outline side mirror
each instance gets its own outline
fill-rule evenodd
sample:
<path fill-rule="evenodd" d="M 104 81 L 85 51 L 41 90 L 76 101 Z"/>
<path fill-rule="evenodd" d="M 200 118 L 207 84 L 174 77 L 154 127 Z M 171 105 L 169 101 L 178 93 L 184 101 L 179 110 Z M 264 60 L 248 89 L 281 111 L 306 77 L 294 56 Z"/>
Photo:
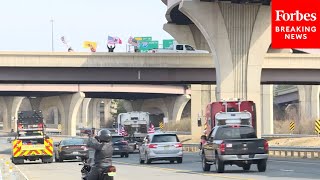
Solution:
<path fill-rule="evenodd" d="M 201 127 L 202 125 L 201 119 L 200 116 L 197 120 L 198 124 L 198 127 Z"/>

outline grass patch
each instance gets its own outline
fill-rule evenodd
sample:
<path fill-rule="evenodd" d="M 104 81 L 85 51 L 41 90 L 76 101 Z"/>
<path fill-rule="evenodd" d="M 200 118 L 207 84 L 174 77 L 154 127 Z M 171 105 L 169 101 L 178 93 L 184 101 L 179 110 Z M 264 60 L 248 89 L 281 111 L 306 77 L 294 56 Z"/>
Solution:
<path fill-rule="evenodd" d="M 163 130 L 166 131 L 176 131 L 191 132 L 191 119 L 187 118 L 184 118 L 182 119 L 178 122 L 170 121 L 165 125 Z"/>

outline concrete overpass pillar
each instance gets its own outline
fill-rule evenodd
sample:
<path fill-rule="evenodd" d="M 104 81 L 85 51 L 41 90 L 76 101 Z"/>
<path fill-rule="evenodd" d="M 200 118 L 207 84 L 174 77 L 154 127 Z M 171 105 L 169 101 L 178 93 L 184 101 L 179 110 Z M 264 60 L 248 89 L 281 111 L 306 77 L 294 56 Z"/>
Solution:
<path fill-rule="evenodd" d="M 240 98 L 246 100 L 254 100 L 257 106 L 257 124 L 258 128 L 257 133 L 259 137 L 261 134 L 261 114 L 260 110 L 261 104 L 261 89 L 260 85 L 262 64 L 264 59 L 264 55 L 268 50 L 271 43 L 270 12 L 270 6 L 255 5 L 249 4 L 239 4 L 215 2 L 205 2 L 197 0 L 191 0 L 180 2 L 179 10 L 189 18 L 199 29 L 207 41 L 211 50 L 216 65 L 217 87 L 216 96 L 219 101 L 219 99 Z"/>
<path fill-rule="evenodd" d="M 300 114 L 300 120 L 310 120 L 315 121 L 313 120 L 319 119 L 319 92 L 320 86 L 318 85 L 298 85 L 299 95 L 299 103 L 300 111 L 299 116 Z"/>
<path fill-rule="evenodd" d="M 83 102 L 82 103 L 82 111 L 80 111 L 81 115 L 81 124 L 86 127 L 88 126 L 89 109 L 89 106 L 91 99 L 92 98 L 84 98 Z"/>
<path fill-rule="evenodd" d="M 184 109 L 186 105 L 189 101 L 191 99 L 190 95 L 182 95 L 177 97 L 176 96 L 173 108 L 171 111 L 172 115 L 172 120 L 177 122 L 181 120 L 182 114 Z"/>
<path fill-rule="evenodd" d="M 215 96 L 214 97 L 215 90 L 210 88 L 215 88 L 215 86 L 209 85 L 191 85 L 191 128 L 192 136 L 195 140 L 199 140 L 200 136 L 203 135 L 205 119 L 205 109 L 208 104 L 213 101 L 216 101 Z M 202 127 L 198 127 L 197 119 L 200 117 L 202 120 Z"/>
<path fill-rule="evenodd" d="M 77 114 L 79 110 L 79 108 L 85 96 L 84 93 L 80 92 L 77 93 L 69 95 L 64 95 L 60 96 L 61 101 L 64 108 L 65 116 L 65 120 L 66 121 L 62 122 L 62 130 L 64 134 L 74 136 L 76 135 L 76 130 Z"/>
<path fill-rule="evenodd" d="M 53 108 L 53 115 L 54 113 L 53 118 L 54 125 L 58 125 L 59 124 L 58 119 L 59 121 L 59 115 L 58 108 L 54 107 L 56 108 Z"/>
<path fill-rule="evenodd" d="M 100 128 L 100 103 L 102 99 L 97 98 L 90 100 L 89 109 L 89 119 L 88 123 L 89 121 L 88 127 L 99 128 Z"/>
<path fill-rule="evenodd" d="M 40 104 L 43 98 L 29 98 L 32 110 L 42 110 L 40 108 Z"/>
<path fill-rule="evenodd" d="M 273 124 L 273 85 L 262 85 L 262 106 L 261 110 L 262 114 L 262 134 L 273 134 L 273 129 L 274 131 Z"/>
<path fill-rule="evenodd" d="M 7 121 L 6 125 L 4 122 L 4 129 L 8 130 L 13 129 L 14 129 L 15 132 L 17 129 L 16 122 L 17 124 L 17 119 L 18 111 L 24 97 L 4 97 L 4 100 L 6 104 L 7 108 Z"/>
<path fill-rule="evenodd" d="M 0 101 L 1 115 L 3 126 L 3 131 L 7 132 L 10 131 L 10 122 L 8 118 L 7 111 L 7 106 L 4 100 L 4 97 L 0 97 Z"/>
<path fill-rule="evenodd" d="M 113 120 L 111 112 L 111 101 L 113 100 L 109 99 L 105 99 L 103 100 L 104 102 L 104 118 L 105 122 L 103 122 L 107 125 L 110 125 L 110 121 L 114 122 L 113 121 Z"/>
<path fill-rule="evenodd" d="M 167 32 L 179 43 L 185 43 L 190 45 L 196 48 L 196 49 L 207 50 L 210 52 L 211 50 L 205 38 L 202 34 L 201 32 L 196 25 L 193 24 L 189 25 L 178 25 L 171 23 L 166 23 L 168 24 L 164 24 L 163 29 Z"/>

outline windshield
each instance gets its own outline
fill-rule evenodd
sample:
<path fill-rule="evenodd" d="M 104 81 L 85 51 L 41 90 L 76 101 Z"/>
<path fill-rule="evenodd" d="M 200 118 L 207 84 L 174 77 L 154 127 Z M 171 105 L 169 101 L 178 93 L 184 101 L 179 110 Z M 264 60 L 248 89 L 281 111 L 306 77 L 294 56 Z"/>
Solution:
<path fill-rule="evenodd" d="M 113 136 L 112 138 L 112 142 L 115 142 L 124 141 L 124 137 L 122 136 Z"/>
<path fill-rule="evenodd" d="M 60 144 L 65 145 L 81 145 L 85 144 L 84 139 L 70 139 L 62 141 L 62 143 Z"/>
<path fill-rule="evenodd" d="M 179 140 L 177 136 L 173 134 L 174 135 L 154 135 L 153 140 L 152 138 L 152 143 L 156 143 L 167 142 L 179 142 Z"/>
<path fill-rule="evenodd" d="M 230 126 L 226 126 L 228 127 L 219 128 L 216 134 L 216 135 L 215 139 L 219 140 L 228 139 L 240 139 L 253 138 L 257 138 L 257 137 L 253 128 L 251 127 L 242 127 L 236 126 L 234 127 Z"/>

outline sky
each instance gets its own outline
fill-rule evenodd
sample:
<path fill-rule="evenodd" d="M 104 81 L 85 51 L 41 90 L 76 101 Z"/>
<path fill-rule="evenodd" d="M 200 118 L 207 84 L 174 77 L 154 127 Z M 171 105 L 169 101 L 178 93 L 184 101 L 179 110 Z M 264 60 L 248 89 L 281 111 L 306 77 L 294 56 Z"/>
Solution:
<path fill-rule="evenodd" d="M 98 43 L 97 52 L 103 52 L 107 51 L 106 43 L 108 35 L 113 36 L 117 36 L 122 39 L 123 44 L 116 47 L 115 52 L 125 52 L 127 42 L 129 37 L 152 36 L 153 40 L 158 40 L 161 45 L 163 39 L 173 39 L 170 35 L 163 30 L 163 24 L 167 22 L 165 18 L 166 7 L 161 0 L 27 0 L 0 0 L 0 51 L 51 51 L 52 47 L 52 24 L 49 20 L 53 19 L 54 45 L 54 51 L 66 52 L 66 47 L 60 40 L 61 36 L 65 36 L 67 41 L 76 52 L 89 52 L 90 50 L 82 47 L 83 41 L 93 41 Z"/>

